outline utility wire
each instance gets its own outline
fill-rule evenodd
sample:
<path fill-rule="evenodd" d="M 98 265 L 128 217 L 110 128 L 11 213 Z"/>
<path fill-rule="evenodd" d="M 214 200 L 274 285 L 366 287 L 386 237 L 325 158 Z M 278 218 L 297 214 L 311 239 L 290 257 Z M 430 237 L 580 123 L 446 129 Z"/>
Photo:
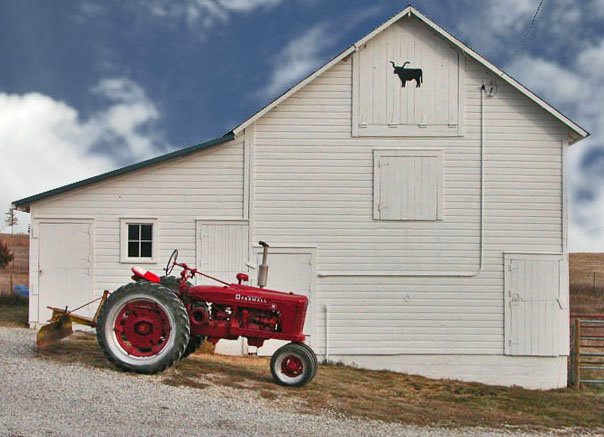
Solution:
<path fill-rule="evenodd" d="M 532 30 L 536 20 L 542 8 L 544 1 L 545 0 L 541 0 L 537 8 L 524 36 L 520 47 L 524 47 Z"/>

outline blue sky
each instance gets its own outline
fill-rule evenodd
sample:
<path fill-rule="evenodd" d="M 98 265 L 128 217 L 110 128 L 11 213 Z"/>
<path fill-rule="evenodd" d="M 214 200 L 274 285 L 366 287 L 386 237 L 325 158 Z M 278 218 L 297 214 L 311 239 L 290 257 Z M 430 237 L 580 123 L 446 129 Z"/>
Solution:
<path fill-rule="evenodd" d="M 9 201 L 224 134 L 294 83 L 406 6 L 406 2 L 383 0 L 177 0 L 82 1 L 6 0 L 0 2 L 0 137 L 0 210 L 8 210 Z M 416 0 L 414 6 L 536 92 L 592 133 L 590 138 L 573 147 L 569 157 L 570 247 L 574 250 L 604 251 L 604 119 L 599 106 L 604 100 L 604 0 L 545 0 L 530 33 L 526 34 L 540 0 Z"/>

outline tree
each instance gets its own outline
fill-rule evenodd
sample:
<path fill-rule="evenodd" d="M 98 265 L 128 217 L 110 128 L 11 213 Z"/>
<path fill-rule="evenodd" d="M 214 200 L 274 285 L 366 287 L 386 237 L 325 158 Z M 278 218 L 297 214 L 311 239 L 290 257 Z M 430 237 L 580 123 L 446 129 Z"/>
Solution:
<path fill-rule="evenodd" d="M 6 213 L 6 217 L 5 222 L 7 226 L 11 227 L 11 232 L 13 228 L 13 227 L 17 225 L 18 223 L 18 218 L 15 214 L 15 210 L 14 208 L 10 208 L 8 212 Z"/>
<path fill-rule="evenodd" d="M 2 247 L 0 247 L 0 268 L 4 268 L 12 261 L 11 269 L 9 279 L 9 283 L 10 289 L 9 294 L 13 292 L 13 278 L 15 265 L 14 260 L 14 256 L 9 250 L 6 244 L 2 243 Z M 15 214 L 15 208 L 11 207 L 6 214 L 5 224 L 11 228 L 11 243 L 15 244 L 13 240 L 14 228 L 18 222 L 18 218 Z"/>
<path fill-rule="evenodd" d="M 0 269 L 4 268 L 5 267 L 14 259 L 14 255 L 10 251 L 8 247 L 4 242 L 0 241 Z"/>

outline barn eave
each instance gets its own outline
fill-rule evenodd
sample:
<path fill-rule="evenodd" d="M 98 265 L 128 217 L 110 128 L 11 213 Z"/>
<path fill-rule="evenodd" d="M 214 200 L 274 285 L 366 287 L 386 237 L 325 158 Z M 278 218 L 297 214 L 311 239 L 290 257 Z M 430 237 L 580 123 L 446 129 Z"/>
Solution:
<path fill-rule="evenodd" d="M 35 202 L 102 181 L 137 170 L 148 167 L 171 160 L 187 156 L 193 153 L 231 141 L 235 138 L 234 133 L 230 132 L 223 136 L 192 146 L 130 165 L 105 173 L 50 190 L 12 202 L 12 207 L 19 211 L 30 212 L 30 205 Z"/>

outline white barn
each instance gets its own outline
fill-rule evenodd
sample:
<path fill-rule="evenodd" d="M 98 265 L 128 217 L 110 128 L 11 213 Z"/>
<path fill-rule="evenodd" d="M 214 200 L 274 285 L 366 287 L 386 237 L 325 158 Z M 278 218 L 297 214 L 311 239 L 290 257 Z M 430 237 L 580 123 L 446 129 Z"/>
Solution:
<path fill-rule="evenodd" d="M 567 226 L 567 198 L 564 182 L 564 161 L 568 147 L 589 133 L 410 6 L 228 133 L 218 139 L 14 202 L 14 207 L 31 213 L 30 326 L 42 325 L 50 315 L 45 306 L 77 306 L 129 281 L 131 265 L 141 264 L 158 273 L 175 247 L 181 258 L 214 275 L 234 278 L 236 271 L 256 272 L 261 239 L 271 243 L 269 288 L 299 292 L 311 297 L 306 329 L 318 357 L 364 367 L 497 384 L 545 388 L 565 387 L 569 336 Z M 222 349 L 241 354 L 254 349 L 241 342 L 223 345 Z M 258 353 L 269 353 L 273 345 L 267 344 Z"/>

